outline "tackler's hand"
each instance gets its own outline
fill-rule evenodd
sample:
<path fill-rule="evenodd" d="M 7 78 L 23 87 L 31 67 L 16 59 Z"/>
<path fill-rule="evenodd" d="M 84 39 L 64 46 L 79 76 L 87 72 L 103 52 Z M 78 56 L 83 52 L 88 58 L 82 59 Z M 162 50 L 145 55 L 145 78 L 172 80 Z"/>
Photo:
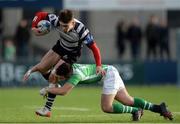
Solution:
<path fill-rule="evenodd" d="M 103 70 L 102 66 L 97 66 L 96 69 L 96 74 L 102 74 L 100 75 L 105 76 L 105 72 L 106 74 L 105 70 Z"/>
<path fill-rule="evenodd" d="M 44 87 L 46 88 L 42 88 L 39 92 L 41 96 L 43 96 L 44 99 L 47 98 L 48 94 L 48 88 L 50 87 Z"/>

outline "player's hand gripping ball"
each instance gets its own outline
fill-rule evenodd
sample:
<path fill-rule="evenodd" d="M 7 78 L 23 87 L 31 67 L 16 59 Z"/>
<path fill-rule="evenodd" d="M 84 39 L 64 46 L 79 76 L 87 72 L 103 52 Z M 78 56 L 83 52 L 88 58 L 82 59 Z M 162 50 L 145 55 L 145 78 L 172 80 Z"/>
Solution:
<path fill-rule="evenodd" d="M 51 23 L 47 20 L 41 20 L 38 24 L 37 26 L 39 31 L 42 33 L 49 33 L 51 28 Z"/>

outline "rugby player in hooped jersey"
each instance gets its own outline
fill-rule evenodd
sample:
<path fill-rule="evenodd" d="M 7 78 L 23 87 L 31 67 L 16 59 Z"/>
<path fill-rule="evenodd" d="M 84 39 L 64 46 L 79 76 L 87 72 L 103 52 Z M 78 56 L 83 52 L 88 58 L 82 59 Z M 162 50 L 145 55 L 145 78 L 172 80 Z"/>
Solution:
<path fill-rule="evenodd" d="M 67 9 L 60 11 L 59 15 L 57 16 L 54 14 L 50 14 L 46 12 L 37 12 L 35 16 L 32 23 L 32 31 L 33 31 L 35 35 L 40 36 L 47 34 L 48 32 L 40 32 L 37 26 L 38 24 L 41 20 L 48 20 L 51 24 L 52 28 L 53 27 L 59 32 L 60 38 L 57 42 L 45 55 L 39 63 L 27 72 L 29 75 L 37 69 L 44 76 L 45 76 L 48 70 L 53 67 L 56 69 L 59 65 L 58 62 L 61 58 L 62 59 L 68 63 L 72 64 L 73 63 L 77 61 L 81 54 L 81 49 L 84 44 L 90 49 L 92 50 L 95 59 L 96 65 L 96 71 L 98 75 L 99 73 L 103 75 L 106 72 L 102 69 L 101 64 L 101 58 L 100 51 L 93 38 L 93 37 L 89 31 L 85 26 L 85 25 L 78 20 L 73 17 L 73 14 L 71 10 L 65 10 Z M 54 76 L 54 72 L 53 70 L 51 74 L 49 77 L 49 81 L 53 80 Z"/>

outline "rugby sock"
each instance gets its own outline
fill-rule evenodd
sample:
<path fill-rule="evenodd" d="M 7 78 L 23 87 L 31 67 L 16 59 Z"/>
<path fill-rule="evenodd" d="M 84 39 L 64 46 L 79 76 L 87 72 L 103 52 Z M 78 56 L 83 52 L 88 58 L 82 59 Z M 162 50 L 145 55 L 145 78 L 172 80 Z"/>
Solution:
<path fill-rule="evenodd" d="M 45 106 L 50 112 L 51 110 L 52 106 L 55 99 L 56 95 L 49 93 L 48 94 L 47 100 Z"/>
<path fill-rule="evenodd" d="M 147 101 L 140 98 L 134 98 L 134 105 L 132 106 L 140 108 L 147 110 L 149 110 L 153 112 L 160 113 L 161 111 L 161 109 L 159 105 L 151 104 L 153 103 L 147 102 Z"/>
<path fill-rule="evenodd" d="M 120 103 L 114 103 L 113 106 L 113 113 L 134 113 L 139 110 L 137 109 L 139 108 L 128 106 L 126 106 Z"/>

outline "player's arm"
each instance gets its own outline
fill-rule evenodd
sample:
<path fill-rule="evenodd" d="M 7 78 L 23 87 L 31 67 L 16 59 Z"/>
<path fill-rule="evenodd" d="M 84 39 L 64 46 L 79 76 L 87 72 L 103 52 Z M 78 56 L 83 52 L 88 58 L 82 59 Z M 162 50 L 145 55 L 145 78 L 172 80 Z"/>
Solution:
<path fill-rule="evenodd" d="M 49 88 L 48 87 L 47 92 L 58 95 L 65 95 L 70 92 L 73 88 L 75 86 L 81 81 L 81 77 L 80 74 L 73 74 L 75 75 L 71 75 L 71 76 L 63 86 L 64 87 L 56 88 Z"/>
<path fill-rule="evenodd" d="M 102 68 L 101 55 L 99 47 L 97 45 L 94 40 L 90 42 L 87 44 L 87 45 L 90 50 L 91 48 L 91 50 L 93 53 L 95 59 L 96 65 L 96 71 L 98 75 L 99 73 L 103 75 L 105 75 L 105 72 Z"/>
<path fill-rule="evenodd" d="M 81 39 L 84 43 L 84 45 L 85 43 L 90 50 L 91 48 L 91 50 L 93 53 L 95 59 L 96 65 L 96 73 L 99 74 L 99 73 L 103 75 L 105 74 L 105 71 L 102 69 L 101 56 L 100 50 L 94 40 L 92 35 L 86 27 L 84 26 L 81 30 L 80 32 L 84 32 L 83 33 L 81 37 Z"/>
<path fill-rule="evenodd" d="M 95 59 L 96 65 L 97 67 L 102 65 L 101 62 L 101 57 L 100 50 L 95 42 L 94 41 L 90 44 L 86 46 L 88 46 L 88 48 L 90 48 L 93 53 Z"/>
<path fill-rule="evenodd" d="M 43 92 L 45 93 L 42 93 L 44 97 L 45 96 L 46 96 L 48 92 L 53 94 L 60 95 L 65 95 L 69 93 L 73 88 L 74 87 L 81 81 L 81 75 L 79 74 L 73 74 L 73 76 L 72 74 L 68 80 L 67 78 L 67 82 L 62 86 L 64 87 L 52 88 L 48 88 L 50 87 L 43 88 Z"/>
<path fill-rule="evenodd" d="M 35 17 L 33 19 L 32 24 L 32 28 L 31 29 L 33 33 L 37 36 L 41 36 L 46 34 L 49 32 L 42 32 L 38 29 L 38 25 L 37 27 L 38 23 L 42 20 L 47 20 L 48 18 L 48 13 L 46 12 L 40 12 L 36 13 Z"/>
<path fill-rule="evenodd" d="M 37 36 L 42 36 L 48 33 L 49 33 L 49 31 L 41 32 L 38 28 L 34 27 L 30 29 L 32 30 L 32 32 Z"/>
<path fill-rule="evenodd" d="M 47 92 L 58 95 L 67 95 L 74 87 L 75 86 L 70 83 L 65 83 L 62 87 L 56 88 L 49 88 L 48 87 Z"/>

